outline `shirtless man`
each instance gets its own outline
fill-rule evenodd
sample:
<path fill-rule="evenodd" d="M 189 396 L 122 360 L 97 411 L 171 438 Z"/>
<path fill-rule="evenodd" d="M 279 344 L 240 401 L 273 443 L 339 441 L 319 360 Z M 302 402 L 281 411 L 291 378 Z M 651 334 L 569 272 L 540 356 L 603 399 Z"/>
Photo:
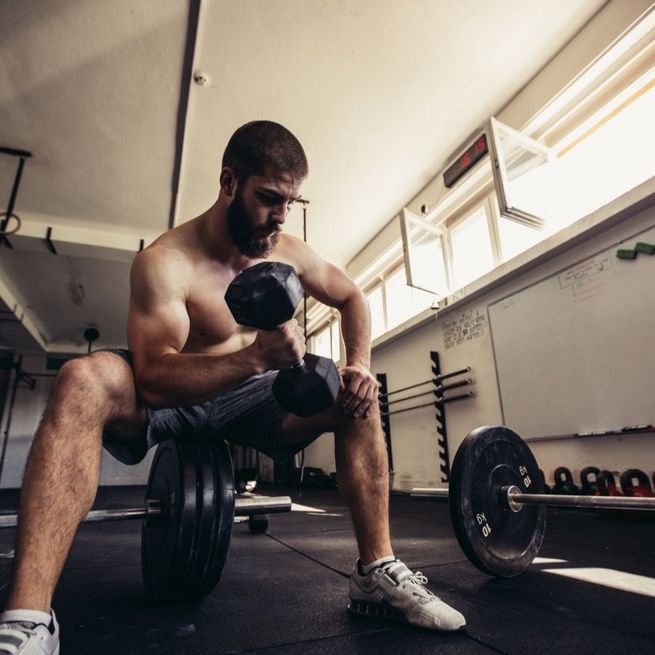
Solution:
<path fill-rule="evenodd" d="M 425 628 L 452 631 L 464 627 L 464 618 L 425 588 L 426 578 L 394 558 L 388 524 L 388 466 L 377 401 L 377 382 L 370 371 L 370 322 L 366 299 L 353 282 L 296 238 L 280 233 L 291 205 L 297 200 L 308 169 L 305 154 L 298 140 L 280 124 L 259 120 L 240 127 L 230 139 L 223 157 L 218 198 L 213 206 L 197 218 L 167 232 L 135 258 L 132 269 L 128 333 L 129 351 L 100 351 L 68 361 L 60 371 L 28 458 L 20 502 L 14 578 L 5 611 L 0 617 L 0 650 L 23 655 L 59 653 L 59 634 L 50 601 L 80 522 L 93 505 L 99 481 L 102 446 L 126 463 L 138 462 L 156 442 L 210 428 L 213 435 L 256 448 L 276 458 L 288 457 L 325 432 L 334 432 L 338 485 L 352 515 L 359 553 L 350 579 L 350 611 L 389 616 L 392 607 L 397 618 Z M 258 331 L 236 325 L 223 298 L 230 281 L 242 270 L 266 258 L 293 265 L 309 295 L 339 310 L 347 363 L 340 371 L 343 385 L 334 406 L 307 419 L 284 412 L 270 392 L 276 370 L 292 367 L 305 353 L 303 333 L 293 318 L 275 331 Z"/>

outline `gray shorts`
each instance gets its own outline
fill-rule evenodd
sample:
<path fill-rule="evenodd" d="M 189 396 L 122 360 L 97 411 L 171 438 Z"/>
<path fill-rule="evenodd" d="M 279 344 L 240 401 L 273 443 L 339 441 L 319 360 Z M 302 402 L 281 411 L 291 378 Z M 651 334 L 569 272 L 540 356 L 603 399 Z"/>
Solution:
<path fill-rule="evenodd" d="M 156 409 L 146 407 L 147 424 L 142 441 L 122 442 L 113 438 L 107 430 L 103 437 L 103 446 L 117 459 L 127 464 L 135 464 L 141 461 L 150 447 L 168 439 L 185 440 L 209 440 L 224 439 L 232 443 L 256 449 L 278 461 L 289 458 L 307 446 L 313 439 L 295 444 L 280 446 L 276 443 L 280 427 L 288 412 L 281 406 L 270 391 L 277 371 L 271 371 L 250 378 L 237 388 L 201 404 L 187 407 Z M 122 349 L 103 349 L 119 356 L 131 365 L 130 351 Z"/>

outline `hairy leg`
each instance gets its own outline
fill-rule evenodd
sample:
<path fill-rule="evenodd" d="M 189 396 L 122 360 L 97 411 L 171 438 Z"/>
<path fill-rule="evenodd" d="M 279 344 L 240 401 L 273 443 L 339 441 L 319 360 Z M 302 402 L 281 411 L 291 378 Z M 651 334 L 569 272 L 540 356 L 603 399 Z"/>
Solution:
<path fill-rule="evenodd" d="M 325 432 L 335 432 L 335 456 L 339 489 L 350 510 L 353 522 L 361 561 L 366 564 L 393 553 L 390 540 L 389 517 L 389 489 L 387 452 L 378 410 L 374 410 L 369 418 L 355 418 L 344 413 L 340 406 L 336 405 L 325 412 L 311 418 L 302 418 L 291 415 L 287 416 L 281 428 L 280 443 L 288 444 L 301 442 Z"/>
<path fill-rule="evenodd" d="M 131 424 L 134 437 L 145 423 L 145 414 L 138 408 L 131 368 L 118 355 L 99 352 L 69 362 L 62 367 L 32 445 L 28 458 L 21 493 L 14 574 L 6 609 L 22 608 L 49 611 L 53 593 L 80 522 L 93 505 L 99 483 L 103 428 L 115 422 L 122 425 Z"/>

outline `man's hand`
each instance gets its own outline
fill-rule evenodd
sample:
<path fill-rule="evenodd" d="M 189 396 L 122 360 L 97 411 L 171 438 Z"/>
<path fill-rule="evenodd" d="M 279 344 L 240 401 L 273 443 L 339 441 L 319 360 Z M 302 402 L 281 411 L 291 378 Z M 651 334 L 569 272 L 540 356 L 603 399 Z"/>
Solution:
<path fill-rule="evenodd" d="M 345 412 L 352 415 L 356 418 L 362 417 L 367 418 L 371 415 L 373 406 L 378 403 L 378 391 L 380 384 L 366 367 L 359 365 L 345 366 L 339 370 L 342 378 L 342 387 L 339 398 Z"/>
<path fill-rule="evenodd" d="M 291 319 L 273 330 L 258 330 L 254 345 L 259 349 L 259 355 L 268 370 L 278 370 L 290 368 L 303 358 L 306 348 L 303 330 L 295 319 Z"/>

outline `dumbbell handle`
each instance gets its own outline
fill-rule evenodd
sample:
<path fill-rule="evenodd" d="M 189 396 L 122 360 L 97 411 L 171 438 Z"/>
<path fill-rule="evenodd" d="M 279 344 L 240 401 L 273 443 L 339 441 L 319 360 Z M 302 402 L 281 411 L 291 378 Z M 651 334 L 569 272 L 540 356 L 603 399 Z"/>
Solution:
<path fill-rule="evenodd" d="M 144 507 L 92 510 L 83 519 L 83 523 L 144 519 L 149 522 L 155 522 L 162 517 L 161 501 L 147 498 Z M 289 496 L 272 497 L 256 496 L 236 496 L 235 501 L 235 516 L 244 516 L 262 514 L 283 513 L 291 510 L 292 502 Z M 18 514 L 2 514 L 0 518 L 0 529 L 15 527 L 17 524 Z"/>

